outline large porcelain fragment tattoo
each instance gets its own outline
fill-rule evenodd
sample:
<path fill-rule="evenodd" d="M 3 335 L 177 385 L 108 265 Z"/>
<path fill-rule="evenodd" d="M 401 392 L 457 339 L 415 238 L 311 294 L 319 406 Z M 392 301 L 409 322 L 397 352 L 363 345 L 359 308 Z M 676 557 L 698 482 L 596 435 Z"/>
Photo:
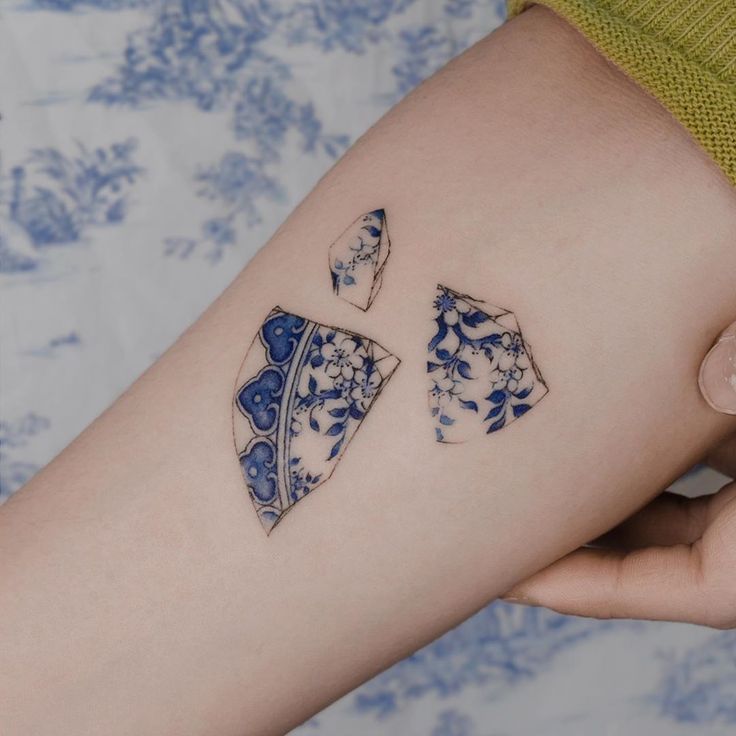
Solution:
<path fill-rule="evenodd" d="M 548 387 L 533 359 L 530 346 L 525 342 L 514 314 L 508 310 L 493 306 L 438 285 L 433 305 L 435 332 L 428 346 L 429 356 L 427 367 L 430 380 L 429 404 L 435 427 L 436 441 L 444 443 L 463 442 L 481 433 L 492 433 L 503 428 L 526 413 L 548 393 Z"/>
<path fill-rule="evenodd" d="M 294 505 L 330 477 L 346 448 L 400 361 L 374 341 L 349 331 L 320 324 L 275 307 L 263 323 L 243 362 L 236 384 L 233 408 L 233 425 L 235 445 L 245 482 L 263 527 L 268 534 Z"/>
<path fill-rule="evenodd" d="M 364 311 L 370 307 L 382 284 L 383 272 L 389 254 L 390 246 L 386 216 L 384 209 L 377 209 L 356 219 L 331 246 L 329 252 L 329 263 L 334 293 Z"/>

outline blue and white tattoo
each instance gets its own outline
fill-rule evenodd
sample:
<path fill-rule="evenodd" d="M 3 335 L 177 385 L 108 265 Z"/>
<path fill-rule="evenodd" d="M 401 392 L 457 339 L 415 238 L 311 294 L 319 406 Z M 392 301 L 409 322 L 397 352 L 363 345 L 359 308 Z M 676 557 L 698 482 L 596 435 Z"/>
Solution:
<path fill-rule="evenodd" d="M 428 344 L 429 357 L 427 368 L 430 379 L 429 400 L 430 410 L 435 422 L 435 433 L 437 442 L 454 443 L 466 441 L 481 432 L 491 433 L 501 429 L 527 412 L 547 394 L 548 388 L 532 357 L 530 346 L 524 341 L 514 314 L 508 310 L 489 305 L 438 284 L 434 302 L 436 333 Z"/>
<path fill-rule="evenodd" d="M 320 324 L 276 308 L 271 311 L 246 355 L 237 380 L 233 411 L 233 425 L 235 445 L 246 484 L 262 525 L 268 534 L 297 502 L 330 477 L 350 441 L 400 361 L 374 341 L 351 332 Z"/>
<path fill-rule="evenodd" d="M 382 208 L 363 215 L 353 222 L 348 228 L 331 246 L 329 252 L 329 263 L 334 293 L 364 311 L 370 307 L 382 284 L 383 270 L 389 255 L 390 245 L 386 217 Z"/>

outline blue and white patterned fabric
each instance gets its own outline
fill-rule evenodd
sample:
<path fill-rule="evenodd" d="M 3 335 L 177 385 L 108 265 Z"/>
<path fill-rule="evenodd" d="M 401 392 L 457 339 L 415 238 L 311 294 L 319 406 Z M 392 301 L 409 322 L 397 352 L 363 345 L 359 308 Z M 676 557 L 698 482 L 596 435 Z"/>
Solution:
<path fill-rule="evenodd" d="M 57 453 L 156 358 L 233 277 L 338 155 L 390 106 L 426 76 L 502 21 L 502 0 L 4 0 L 0 28 L 1 115 L 0 128 L 0 318 L 1 360 L 0 497 L 7 498 Z M 497 603 L 346 697 L 297 730 L 296 734 L 436 736 L 722 736 L 736 730 L 736 634 L 675 625 L 591 622 Z"/>

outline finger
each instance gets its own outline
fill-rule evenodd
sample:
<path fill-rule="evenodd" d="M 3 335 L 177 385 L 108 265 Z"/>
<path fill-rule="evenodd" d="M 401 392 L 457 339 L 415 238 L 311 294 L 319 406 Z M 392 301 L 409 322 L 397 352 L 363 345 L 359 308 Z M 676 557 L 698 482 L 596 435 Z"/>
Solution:
<path fill-rule="evenodd" d="M 631 550 L 652 546 L 670 546 L 678 544 L 691 544 L 701 537 L 711 517 L 709 510 L 714 496 L 708 495 L 695 498 L 689 498 L 666 491 L 615 528 L 595 540 L 594 545 L 614 549 Z"/>
<path fill-rule="evenodd" d="M 724 505 L 736 496 L 736 484 L 728 484 L 717 492 L 693 498 L 689 498 L 675 493 L 665 492 L 613 529 L 595 540 L 591 545 L 610 549 L 631 550 L 653 546 L 670 546 L 678 544 L 692 544 L 700 538 Z"/>
<path fill-rule="evenodd" d="M 729 477 L 736 478 L 736 433 L 719 445 L 708 455 L 707 462 L 710 466 Z"/>
<path fill-rule="evenodd" d="M 729 525 L 728 509 L 736 500 L 736 483 L 730 483 L 715 494 L 684 502 L 702 506 L 696 522 L 683 522 L 679 511 L 667 505 L 672 499 L 667 495 L 662 503 L 654 502 L 640 512 L 639 535 L 649 534 L 643 513 L 663 506 L 666 523 L 679 524 L 681 534 L 692 536 L 699 525 L 704 527 L 704 536 L 691 544 L 679 544 L 669 547 L 652 547 L 631 552 L 590 549 L 576 551 L 515 587 L 505 597 L 509 600 L 532 605 L 542 605 L 563 613 L 600 618 L 639 618 L 689 621 L 717 627 L 733 626 L 734 622 L 730 575 L 732 563 L 718 552 L 724 540 L 723 524 Z M 664 534 L 657 521 L 657 534 Z M 726 575 L 718 572 L 725 565 Z"/>
<path fill-rule="evenodd" d="M 572 553 L 512 589 L 504 598 L 512 602 L 544 606 L 560 613 L 601 619 L 618 618 L 683 621 L 712 626 L 722 626 L 716 614 L 717 608 L 710 606 L 702 572 L 699 543 L 662 548 L 658 547 L 630 552 L 582 549 Z"/>
<path fill-rule="evenodd" d="M 699 375 L 699 385 L 703 396 L 708 404 L 715 410 L 722 413 L 736 415 L 736 322 L 733 322 L 720 336 L 703 361 Z"/>

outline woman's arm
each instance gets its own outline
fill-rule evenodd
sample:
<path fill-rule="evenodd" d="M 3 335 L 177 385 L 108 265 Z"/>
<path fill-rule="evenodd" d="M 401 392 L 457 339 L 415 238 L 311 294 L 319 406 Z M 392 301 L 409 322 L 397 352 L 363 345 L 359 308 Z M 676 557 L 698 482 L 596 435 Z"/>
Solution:
<path fill-rule="evenodd" d="M 109 410 L 0 511 L 0 724 L 4 735 L 192 736 L 281 733 L 377 672 L 446 630 L 530 573 L 612 526 L 688 466 L 734 423 L 711 412 L 696 392 L 697 359 L 736 308 L 736 197 L 716 168 L 670 117 L 550 12 L 534 8 L 476 46 L 414 92 L 351 149 L 209 311 Z M 368 336 L 402 359 L 329 479 L 299 503 L 268 537 L 257 519 L 234 453 L 231 418 L 233 389 L 244 355 L 269 310 L 275 307 Z M 432 307 L 437 283 L 514 310 L 550 391 L 528 414 L 496 433 L 479 432 L 464 444 L 438 444 L 428 406 L 427 343 L 436 331 Z M 327 268 L 328 246 L 358 214 L 386 207 L 392 247 L 381 291 L 366 313 L 332 294 Z"/>

